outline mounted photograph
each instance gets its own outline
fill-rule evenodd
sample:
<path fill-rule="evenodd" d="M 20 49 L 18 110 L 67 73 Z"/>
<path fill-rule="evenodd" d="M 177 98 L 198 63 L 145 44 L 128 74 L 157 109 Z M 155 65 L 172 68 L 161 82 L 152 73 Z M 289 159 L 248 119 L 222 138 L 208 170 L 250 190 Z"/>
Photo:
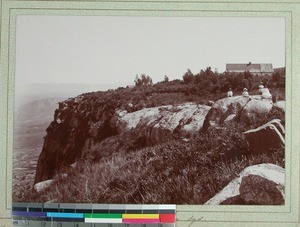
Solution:
<path fill-rule="evenodd" d="M 13 202 L 62 203 L 211 205 L 285 205 L 285 164 L 286 36 L 285 17 L 214 17 L 78 16 L 18 15 L 16 21 L 16 52 L 13 151 Z"/>

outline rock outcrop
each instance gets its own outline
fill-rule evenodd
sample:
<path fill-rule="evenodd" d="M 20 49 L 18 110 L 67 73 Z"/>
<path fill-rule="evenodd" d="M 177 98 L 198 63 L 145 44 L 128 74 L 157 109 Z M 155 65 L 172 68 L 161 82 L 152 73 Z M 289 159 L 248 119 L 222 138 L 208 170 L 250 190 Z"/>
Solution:
<path fill-rule="evenodd" d="M 247 204 L 262 205 L 279 205 L 284 204 L 284 188 L 283 184 L 278 184 L 274 182 L 273 181 L 257 175 L 248 175 L 242 179 L 239 190 L 241 199 Z"/>
<path fill-rule="evenodd" d="M 44 145 L 37 164 L 35 180 L 35 184 L 52 178 L 57 173 L 64 169 L 72 168 L 71 165 L 89 153 L 92 147 L 98 146 L 102 141 L 115 136 L 119 136 L 129 144 L 130 149 L 162 143 L 174 138 L 186 141 L 202 129 L 206 130 L 213 125 L 221 125 L 225 122 L 234 121 L 238 122 L 256 114 L 265 114 L 272 109 L 272 100 L 263 98 L 262 96 L 251 96 L 247 97 L 239 96 L 230 97 L 219 100 L 210 106 L 204 105 L 199 105 L 191 102 L 178 105 L 169 105 L 147 108 L 146 103 L 135 102 L 130 97 L 121 101 L 122 94 L 118 92 L 100 92 L 95 94 L 81 95 L 75 98 L 72 98 L 60 103 L 58 108 L 54 114 L 54 119 L 47 129 L 47 134 L 44 141 Z M 251 141 L 256 135 L 246 131 L 251 146 L 256 147 L 255 143 Z M 277 126 L 277 130 L 284 135 L 284 130 Z M 273 125 L 278 123 L 273 122 Z"/>
<path fill-rule="evenodd" d="M 38 160 L 36 171 L 35 184 L 52 178 L 56 172 L 63 168 L 67 168 L 83 156 L 87 152 L 88 152 L 93 143 L 100 141 L 106 138 L 117 134 L 116 129 L 110 127 L 109 121 L 114 114 L 114 109 L 115 103 L 109 103 L 103 99 L 96 100 L 92 99 L 85 99 L 81 96 L 81 100 L 69 99 L 60 103 L 54 114 L 54 119 L 47 129 L 47 134 L 45 138 L 43 148 Z"/>
<path fill-rule="evenodd" d="M 146 108 L 135 112 L 129 113 L 125 111 L 117 111 L 114 121 L 116 127 L 119 133 L 125 132 L 136 131 L 135 138 L 137 140 L 144 138 L 147 145 L 151 145 L 169 141 L 175 134 L 178 136 L 183 138 L 192 136 L 202 128 L 205 117 L 211 107 L 203 105 L 199 105 L 192 103 L 184 103 L 184 104 L 173 106 L 172 105 L 150 108 Z"/>
<path fill-rule="evenodd" d="M 268 98 L 264 98 L 263 96 L 259 95 L 252 96 L 237 96 L 224 98 L 214 103 L 214 104 L 208 113 L 205 119 L 203 129 L 206 130 L 211 126 L 217 126 L 221 125 L 229 120 L 234 120 L 239 122 L 243 122 L 245 123 L 254 118 L 258 116 L 264 115 L 268 113 L 272 110 L 273 104 L 272 100 Z"/>
<path fill-rule="evenodd" d="M 260 205 L 280 205 L 284 204 L 284 169 L 276 165 L 272 164 L 260 164 L 245 168 L 238 177 L 231 181 L 226 187 L 205 203 L 205 205 L 235 204 Z"/>
<path fill-rule="evenodd" d="M 245 137 L 249 145 L 249 148 L 252 153 L 258 153 L 267 152 L 271 150 L 271 149 L 275 149 L 284 147 L 285 143 L 284 136 L 285 136 L 285 132 L 284 128 L 281 124 L 279 119 L 275 119 L 271 121 L 255 129 L 254 129 L 244 132 Z"/>
<path fill-rule="evenodd" d="M 205 118 L 204 124 L 203 126 L 204 130 L 207 130 L 209 126 L 213 126 L 222 124 L 227 118 L 229 116 L 233 114 L 237 116 L 239 116 L 242 109 L 250 100 L 250 97 L 238 96 L 233 96 L 235 97 L 230 97 L 224 98 L 215 102 Z"/>
<path fill-rule="evenodd" d="M 35 184 L 34 187 L 34 188 L 38 193 L 43 191 L 49 187 L 53 182 L 55 180 L 51 179 L 49 180 L 43 181 Z"/>
<path fill-rule="evenodd" d="M 54 119 L 48 128 L 44 143 L 43 149 L 39 158 L 36 171 L 35 184 L 52 178 L 56 172 L 66 168 L 72 168 L 71 165 L 88 153 L 91 147 L 96 144 L 100 143 L 107 138 L 118 135 L 126 134 L 125 138 L 133 144 L 148 145 L 152 145 L 168 141 L 173 138 L 180 138 L 185 139 L 191 137 L 201 129 L 206 115 L 211 107 L 204 105 L 198 105 L 194 103 L 186 103 L 179 105 L 172 105 L 141 109 L 133 112 L 128 112 L 116 101 L 114 103 L 100 99 L 86 99 L 83 95 L 80 98 L 70 99 L 60 104 L 54 115 Z"/>
<path fill-rule="evenodd" d="M 274 102 L 274 107 L 278 108 L 279 109 L 284 112 L 285 112 L 285 101 L 279 101 L 275 103 Z"/>
<path fill-rule="evenodd" d="M 255 99 L 251 99 L 244 107 L 241 112 L 240 115 L 240 121 L 243 122 L 247 122 L 248 120 L 255 119 L 256 116 L 260 115 L 264 115 L 270 112 L 273 106 L 271 101 L 268 99 L 260 99 L 262 100 Z"/>

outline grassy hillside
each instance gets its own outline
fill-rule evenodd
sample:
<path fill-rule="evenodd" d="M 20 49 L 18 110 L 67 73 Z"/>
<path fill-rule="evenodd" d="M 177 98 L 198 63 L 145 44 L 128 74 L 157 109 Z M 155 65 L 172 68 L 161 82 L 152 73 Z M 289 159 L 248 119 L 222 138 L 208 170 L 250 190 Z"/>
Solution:
<path fill-rule="evenodd" d="M 189 204 L 202 204 L 212 197 L 248 166 L 261 163 L 273 163 L 284 167 L 284 150 L 274 150 L 264 154 L 250 154 L 241 137 L 241 133 L 245 128 L 228 125 L 232 130 L 212 130 L 208 133 L 199 135 L 194 139 L 188 142 L 180 141 L 171 141 L 164 144 L 129 151 L 116 144 L 116 139 L 109 142 L 102 143 L 90 153 L 90 156 L 78 162 L 74 169 L 66 169 L 67 177 L 62 177 L 59 173 L 55 177 L 55 183 L 51 188 L 37 195 L 32 194 L 28 195 L 30 200 L 43 202 L 48 201 L 71 202 L 116 203 L 166 203 Z M 118 152 L 104 152 L 113 148 L 117 148 Z"/>
<path fill-rule="evenodd" d="M 54 177 L 54 185 L 40 193 L 34 193 L 30 190 L 23 196 L 22 201 L 34 201 L 41 202 L 54 201 L 58 202 L 111 203 L 166 203 L 189 204 L 202 204 L 212 197 L 241 172 L 247 166 L 262 163 L 273 163 L 284 167 L 284 149 L 271 150 L 261 154 L 250 154 L 241 132 L 255 128 L 275 118 L 281 119 L 284 125 L 284 113 L 274 109 L 268 114 L 255 119 L 247 124 L 239 124 L 235 122 L 228 123 L 223 128 L 213 128 L 206 132 L 200 132 L 188 141 L 176 139 L 157 145 L 148 147 L 142 146 L 132 146 L 128 140 L 125 134 L 111 136 L 98 143 L 93 144 L 89 152 L 77 162 L 75 167 L 62 169 Z M 154 85 L 120 88 L 113 90 L 83 94 L 83 98 L 89 106 L 82 106 L 81 109 L 93 108 L 96 104 L 105 103 L 113 109 L 118 108 L 133 112 L 144 108 L 189 102 L 204 104 L 226 97 L 228 86 L 231 86 L 235 94 L 239 94 L 245 82 L 243 79 L 230 85 L 231 80 L 237 77 L 230 75 L 203 74 L 201 78 L 200 75 L 193 75 L 191 80 L 178 80 L 167 82 L 161 82 Z M 284 100 L 285 95 L 284 88 L 272 78 L 268 78 L 270 91 L 273 95 L 273 101 Z M 257 84 L 253 79 L 249 91 L 250 95 L 258 94 Z"/>

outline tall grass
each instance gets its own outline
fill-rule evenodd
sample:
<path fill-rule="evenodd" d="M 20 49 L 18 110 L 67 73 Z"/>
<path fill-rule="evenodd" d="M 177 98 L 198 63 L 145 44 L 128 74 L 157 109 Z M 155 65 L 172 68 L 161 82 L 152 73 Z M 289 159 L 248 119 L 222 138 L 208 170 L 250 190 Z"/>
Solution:
<path fill-rule="evenodd" d="M 165 203 L 188 204 L 203 204 L 233 179 L 247 166 L 266 162 L 284 166 L 284 150 L 266 151 L 262 154 L 250 154 L 242 134 L 246 130 L 259 126 L 275 118 L 281 119 L 284 125 L 284 113 L 277 109 L 273 109 L 269 114 L 258 116 L 243 125 L 232 122 L 224 124 L 222 129 L 211 129 L 207 132 L 201 133 L 187 142 L 178 140 L 174 140 L 169 142 L 151 147 L 136 146 L 132 144 L 126 133 L 96 141 L 88 152 L 84 153 L 74 169 L 70 168 L 63 169 L 55 175 L 53 185 L 41 193 L 37 193 L 27 188 L 18 200 L 29 201 L 45 202 L 49 201 L 64 202 L 109 203 Z M 186 83 L 180 80 L 163 83 L 158 83 L 152 86 L 145 86 L 130 88 L 122 88 L 105 92 L 96 92 L 85 94 L 78 108 L 83 111 L 96 109 L 100 106 L 108 113 L 112 113 L 118 108 L 133 112 L 143 108 L 166 105 L 173 105 L 189 101 L 202 104 L 217 100 L 226 96 L 227 86 L 231 85 L 236 95 L 243 89 L 242 78 L 237 78 L 235 85 L 222 83 L 230 79 L 230 75 L 223 77 L 216 75 L 212 77 L 196 77 L 200 81 L 193 83 Z M 284 87 L 271 86 L 270 91 L 273 95 L 273 101 L 284 100 L 285 92 Z M 249 89 L 250 95 L 256 94 L 258 84 L 253 84 L 252 89 Z M 63 177 L 62 173 L 66 173 L 68 177 Z"/>
<path fill-rule="evenodd" d="M 155 203 L 198 204 L 202 204 L 212 197 L 232 180 L 247 166 L 262 163 L 272 163 L 283 166 L 284 150 L 268 151 L 263 154 L 250 154 L 240 132 L 245 129 L 231 125 L 219 130 L 213 129 L 204 134 L 200 134 L 189 142 L 179 141 L 171 141 L 167 143 L 151 147 L 135 150 L 122 149 L 117 152 L 112 152 L 107 156 L 82 160 L 78 162 L 74 170 L 68 170 L 65 178 L 61 178 L 61 173 L 56 175 L 54 185 L 50 188 L 41 193 L 31 197 L 31 201 L 47 202 L 45 201 L 70 202 L 99 203 L 140 203 L 144 204 Z M 98 152 L 90 155 L 98 155 Z"/>

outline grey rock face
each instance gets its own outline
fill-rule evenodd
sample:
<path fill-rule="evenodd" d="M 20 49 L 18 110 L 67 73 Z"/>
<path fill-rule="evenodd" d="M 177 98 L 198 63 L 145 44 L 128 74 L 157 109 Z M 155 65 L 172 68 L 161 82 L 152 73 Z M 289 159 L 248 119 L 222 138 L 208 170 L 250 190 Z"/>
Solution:
<path fill-rule="evenodd" d="M 276 165 L 266 163 L 247 167 L 243 170 L 238 177 L 233 180 L 218 193 L 212 198 L 205 203 L 205 205 L 233 204 L 245 204 L 252 205 L 256 204 L 271 205 L 279 205 L 284 203 L 284 186 L 285 180 L 284 169 Z"/>
<path fill-rule="evenodd" d="M 285 101 L 279 101 L 275 103 L 274 102 L 274 107 L 275 107 L 285 112 Z"/>
<path fill-rule="evenodd" d="M 118 109 L 116 105 L 104 101 L 100 102 L 96 100 L 89 100 L 81 99 L 76 103 L 72 98 L 60 104 L 60 108 L 55 111 L 54 119 L 48 128 L 42 151 L 39 158 L 36 170 L 35 184 L 52 178 L 60 169 L 69 168 L 75 162 L 89 152 L 90 148 L 94 145 L 101 142 L 107 138 L 119 135 L 126 133 L 126 140 L 133 144 L 143 143 L 150 145 L 165 142 L 175 137 L 185 139 L 191 137 L 201 129 L 206 115 L 211 107 L 204 105 L 198 105 L 194 103 L 186 103 L 179 105 L 170 105 L 143 109 L 129 113 L 126 110 Z"/>
<path fill-rule="evenodd" d="M 279 185 L 272 181 L 267 179 L 260 176 L 253 175 L 249 175 L 249 176 L 244 177 L 241 182 L 240 189 L 240 195 L 241 199 L 246 203 L 244 204 L 259 205 L 280 205 L 284 204 L 284 197 L 283 190 L 282 186 Z"/>
<path fill-rule="evenodd" d="M 211 126 L 219 126 L 226 122 L 230 119 L 230 120 L 234 119 L 231 117 L 235 115 L 234 120 L 238 122 L 242 122 L 245 123 L 252 119 L 255 119 L 255 117 L 267 114 L 272 110 L 273 104 L 272 100 L 264 97 L 260 95 L 255 95 L 253 96 L 239 96 L 229 97 L 221 99 L 214 103 L 214 104 L 208 113 L 206 117 L 204 122 L 203 129 L 206 130 Z"/>
<path fill-rule="evenodd" d="M 204 105 L 198 105 L 194 103 L 184 103 L 184 104 L 173 106 L 165 106 L 150 108 L 146 108 L 135 112 L 129 113 L 122 111 L 117 112 L 116 120 L 114 120 L 119 133 L 134 131 L 136 139 L 143 138 L 147 141 L 147 144 L 152 145 L 168 141 L 176 134 L 181 137 L 190 137 L 201 129 L 203 125 L 205 117 L 211 107 Z"/>
<path fill-rule="evenodd" d="M 242 122 L 246 122 L 251 119 L 255 119 L 255 117 L 260 115 L 264 115 L 270 112 L 272 108 L 272 102 L 268 99 L 256 100 L 258 99 L 252 99 L 246 104 L 241 112 L 240 121 Z"/>

